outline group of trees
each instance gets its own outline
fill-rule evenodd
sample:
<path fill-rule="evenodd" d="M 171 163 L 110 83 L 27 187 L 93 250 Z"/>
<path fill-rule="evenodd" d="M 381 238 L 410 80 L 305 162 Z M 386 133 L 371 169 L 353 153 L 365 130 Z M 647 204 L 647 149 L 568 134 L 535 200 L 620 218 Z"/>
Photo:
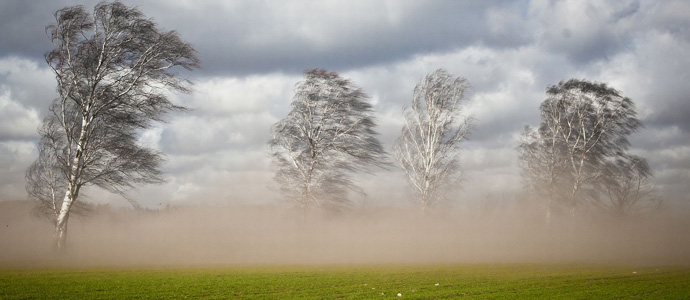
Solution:
<path fill-rule="evenodd" d="M 188 81 L 171 70 L 177 66 L 192 71 L 200 66 L 195 50 L 173 31 L 161 31 L 137 9 L 115 2 L 98 4 L 90 14 L 81 6 L 67 7 L 55 13 L 56 23 L 46 28 L 56 49 L 46 54 L 46 61 L 56 76 L 58 96 L 50 106 L 50 113 L 40 128 L 39 156 L 27 171 L 27 192 L 40 203 L 39 208 L 55 222 L 55 247 L 64 248 L 70 213 L 86 212 L 88 208 L 79 197 L 82 187 L 93 185 L 124 196 L 127 190 L 140 184 L 161 182 L 162 153 L 137 143 L 138 134 L 170 112 L 186 109 L 169 102 L 168 91 L 188 92 Z M 567 205 L 572 213 L 586 202 L 613 209 L 622 214 L 637 204 L 654 200 L 649 180 L 651 171 L 645 159 L 627 153 L 629 135 L 640 127 L 632 101 L 605 85 L 575 79 L 547 88 L 547 98 L 540 106 L 542 121 L 538 129 L 525 128 L 518 150 L 524 181 L 530 192 L 547 200 L 547 221 L 556 205 Z M 304 72 L 304 79 L 297 84 L 290 112 L 271 128 L 270 152 L 281 194 L 306 211 L 310 206 L 339 211 L 365 195 L 353 177 L 359 172 L 371 172 L 376 168 L 387 168 L 392 165 L 378 137 L 373 109 L 362 89 L 335 73 L 315 69 Z M 466 100 L 467 80 L 440 69 L 423 78 L 413 91 L 411 105 L 402 111 L 405 123 L 392 149 L 394 158 L 407 176 L 423 210 L 448 198 L 462 177 L 458 162 L 459 146 L 473 128 L 474 118 L 463 114 L 462 106 Z"/>
<path fill-rule="evenodd" d="M 650 181 L 652 171 L 644 158 L 628 153 L 628 136 L 639 129 L 643 124 L 637 119 L 634 103 L 618 91 L 601 83 L 572 79 L 547 88 L 547 97 L 540 106 L 541 123 L 538 129 L 524 127 L 518 149 L 518 157 L 524 183 L 528 196 L 545 201 L 546 223 L 550 222 L 554 210 L 567 211 L 574 216 L 578 208 L 593 207 L 624 216 L 634 209 L 655 208 L 660 202 Z M 352 179 L 353 172 L 370 171 L 373 166 L 385 167 L 385 152 L 376 138 L 374 118 L 364 92 L 336 74 L 317 69 L 305 72 L 305 79 L 298 84 L 290 114 L 272 127 L 271 154 L 277 171 L 275 177 L 283 194 L 304 209 L 311 205 L 326 208 L 343 208 L 353 203 L 347 191 L 363 194 Z M 407 177 L 418 198 L 422 210 L 448 199 L 462 178 L 458 163 L 459 145 L 472 130 L 474 119 L 461 113 L 468 85 L 466 79 L 453 76 L 441 69 L 426 76 L 413 90 L 412 105 L 404 109 L 404 125 L 400 136 L 393 145 L 393 157 Z"/>
<path fill-rule="evenodd" d="M 365 101 L 367 97 L 362 90 L 337 74 L 318 69 L 305 71 L 305 78 L 297 86 L 291 109 L 287 116 L 272 127 L 271 154 L 276 172 L 275 179 L 280 185 L 281 194 L 305 210 L 310 206 L 332 209 L 340 209 L 352 205 L 354 196 L 363 196 L 363 192 L 352 179 L 354 172 L 371 172 L 373 167 L 386 167 L 390 164 L 374 129 L 376 125 L 371 105 Z M 405 124 L 400 135 L 393 148 L 395 158 L 407 175 L 419 197 L 420 205 L 423 210 L 429 206 L 444 199 L 459 179 L 459 171 L 457 159 L 458 145 L 471 130 L 472 118 L 461 116 L 460 104 L 465 100 L 466 79 L 453 77 L 442 69 L 427 76 L 414 90 L 412 106 L 404 110 Z"/>
<path fill-rule="evenodd" d="M 633 209 L 655 208 L 660 203 L 650 182 L 652 171 L 644 158 L 628 153 L 628 136 L 639 129 L 643 124 L 637 119 L 634 102 L 606 84 L 572 79 L 547 88 L 547 97 L 540 106 L 541 123 L 538 129 L 524 128 L 518 148 L 518 157 L 524 184 L 530 197 L 544 200 L 547 224 L 554 210 L 567 211 L 573 216 L 580 208 L 593 207 L 621 215 L 629 214 Z M 271 153 L 277 171 L 275 178 L 280 185 L 282 193 L 304 209 L 311 205 L 324 208 L 345 207 L 353 202 L 348 192 L 363 194 L 352 179 L 352 174 L 359 171 L 370 171 L 373 166 L 385 167 L 385 153 L 376 138 L 375 124 L 370 105 L 365 102 L 366 95 L 348 81 L 323 70 L 310 70 L 305 73 L 305 79 L 298 84 L 290 113 L 272 128 Z M 400 136 L 393 145 L 393 157 L 407 176 L 422 210 L 447 199 L 462 178 L 458 163 L 459 145 L 472 130 L 474 119 L 461 113 L 468 85 L 466 79 L 448 74 L 445 70 L 440 69 L 425 77 L 413 90 L 412 105 L 402 111 L 405 122 Z"/>

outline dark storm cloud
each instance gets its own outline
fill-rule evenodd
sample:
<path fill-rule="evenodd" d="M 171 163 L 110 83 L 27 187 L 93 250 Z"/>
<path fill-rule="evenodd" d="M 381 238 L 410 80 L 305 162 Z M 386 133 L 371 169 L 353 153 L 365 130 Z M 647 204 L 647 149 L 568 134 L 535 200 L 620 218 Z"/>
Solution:
<path fill-rule="evenodd" d="M 633 39 L 632 32 L 628 30 L 629 24 L 636 21 L 636 17 L 640 10 L 640 1 L 597 2 L 583 1 L 535 1 L 532 12 L 541 23 L 541 30 L 540 42 L 550 51 L 564 54 L 574 63 L 580 65 L 607 59 L 626 49 Z"/>
<path fill-rule="evenodd" d="M 505 4 L 501 1 L 411 1 L 388 2 L 368 1 L 333 2 L 328 1 L 300 2 L 233 1 L 229 2 L 177 1 L 149 1 L 135 4 L 165 30 L 178 30 L 183 38 L 193 44 L 199 52 L 205 68 L 202 72 L 214 74 L 239 74 L 273 72 L 300 72 L 307 68 L 318 67 L 341 71 L 374 64 L 384 64 L 410 58 L 419 54 L 450 50 L 479 43 L 502 47 L 516 46 L 526 43 L 531 37 L 512 33 L 497 19 L 487 24 L 487 15 L 490 20 L 517 15 L 526 8 L 521 4 Z M 54 21 L 52 14 L 55 10 L 68 5 L 65 1 L 17 1 L 4 4 L 1 15 L 0 37 L 3 41 L 0 51 L 0 55 L 15 54 L 36 58 L 52 48 L 43 28 Z M 84 6 L 89 12 L 97 1 L 85 1 Z M 522 22 L 518 19 L 512 23 Z"/>
<path fill-rule="evenodd" d="M 211 5 L 176 15 L 171 11 L 181 8 L 174 5 L 166 5 L 159 8 L 162 16 L 174 17 L 177 29 L 194 44 L 202 55 L 206 70 L 214 73 L 239 74 L 281 71 L 286 72 L 300 72 L 307 68 L 318 67 L 341 71 L 374 64 L 384 64 L 409 58 L 417 54 L 451 50 L 479 42 L 489 35 L 483 18 L 488 9 L 496 1 L 468 2 L 463 1 L 395 2 L 355 1 L 349 2 L 266 2 L 249 1 L 235 3 L 215 10 Z M 513 41 L 512 46 L 524 41 Z"/>
<path fill-rule="evenodd" d="M 0 47 L 0 57 L 12 55 L 26 57 L 38 60 L 43 61 L 43 55 L 52 49 L 50 39 L 45 30 L 46 26 L 55 22 L 54 13 L 57 10 L 67 6 L 75 5 L 74 1 L 62 0 L 57 0 L 17 1 L 9 0 L 0 3 Z M 91 4 L 84 6 L 88 9 L 92 9 L 96 1 L 90 1 Z"/>
<path fill-rule="evenodd" d="M 39 1 L 4 1 L 0 8 L 0 41 L 0 56 L 17 55 L 28 56 L 34 58 L 40 57 L 50 47 L 50 43 L 45 32 L 46 20 L 50 20 L 51 14 L 51 10 L 45 7 L 45 5 Z"/>

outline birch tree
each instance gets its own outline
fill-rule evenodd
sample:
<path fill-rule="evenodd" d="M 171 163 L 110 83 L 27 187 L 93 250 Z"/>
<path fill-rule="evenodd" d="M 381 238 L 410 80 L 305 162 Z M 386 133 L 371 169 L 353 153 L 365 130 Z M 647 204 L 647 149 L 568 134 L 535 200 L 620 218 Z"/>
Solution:
<path fill-rule="evenodd" d="M 574 216 L 577 208 L 583 205 L 594 195 L 602 191 L 596 184 L 606 176 L 606 165 L 625 154 L 629 146 L 628 136 L 639 128 L 642 124 L 636 117 L 634 103 L 629 98 L 622 96 L 620 92 L 601 83 L 595 83 L 583 80 L 572 79 L 547 88 L 547 99 L 540 105 L 541 117 L 541 124 L 537 131 L 529 130 L 523 132 L 523 140 L 518 148 L 524 180 L 531 191 L 548 199 L 546 219 L 549 223 L 552 206 L 557 202 L 566 206 Z"/>
<path fill-rule="evenodd" d="M 55 227 L 55 247 L 61 250 L 65 245 L 69 216 L 79 199 L 82 187 L 92 185 L 123 195 L 129 189 L 139 184 L 162 182 L 159 167 L 163 159 L 161 153 L 137 144 L 139 131 L 150 127 L 154 121 L 161 121 L 168 112 L 185 109 L 171 103 L 167 96 L 169 91 L 188 92 L 188 82 L 172 71 L 175 66 L 190 70 L 199 67 L 199 62 L 191 45 L 182 41 L 175 31 L 161 31 L 137 9 L 128 7 L 118 2 L 97 4 L 91 15 L 81 6 L 66 7 L 55 12 L 56 23 L 46 28 L 55 48 L 44 56 L 56 77 L 58 98 L 50 106 L 50 114 L 44 121 L 38 159 L 27 172 L 30 189 L 50 191 L 49 198 L 42 192 L 38 199 L 47 199 L 56 208 Z M 40 177 L 47 178 L 47 182 L 55 182 L 54 186 L 34 186 L 42 180 L 32 180 Z M 61 192 L 60 201 L 54 192 Z"/>
<path fill-rule="evenodd" d="M 465 78 L 452 76 L 442 69 L 426 76 L 414 89 L 411 107 L 405 108 L 403 113 L 405 121 L 400 137 L 396 140 L 393 146 L 394 157 L 410 181 L 419 198 L 419 203 L 423 211 L 432 205 L 446 199 L 447 193 L 458 184 L 461 178 L 458 161 L 460 143 L 468 136 L 473 124 L 473 118 L 462 114 L 462 104 L 467 101 L 465 96 L 468 85 Z"/>
<path fill-rule="evenodd" d="M 367 97 L 362 90 L 337 74 L 318 69 L 305 71 L 303 80 L 297 84 L 290 111 L 285 118 L 272 126 L 271 130 L 272 138 L 269 143 L 273 166 L 276 170 L 274 179 L 280 187 L 281 194 L 305 212 L 311 206 L 331 210 L 340 210 L 354 204 L 353 196 L 365 196 L 352 176 L 359 172 L 369 172 L 374 166 L 385 167 L 385 153 L 375 130 L 376 125 L 371 104 L 366 101 Z"/>
<path fill-rule="evenodd" d="M 41 138 L 38 145 L 39 155 L 37 159 L 30 165 L 26 172 L 27 183 L 26 187 L 29 197 L 37 201 L 37 205 L 31 212 L 37 216 L 56 222 L 59 214 L 67 184 L 65 166 L 61 160 L 65 158 L 61 153 L 64 148 L 57 125 L 50 119 L 46 119 L 39 131 Z M 86 215 L 92 211 L 92 207 L 87 202 L 75 202 L 72 206 L 71 213 L 78 215 Z"/>
<path fill-rule="evenodd" d="M 558 136 L 559 127 L 552 124 L 546 124 L 540 127 L 538 131 L 528 126 L 525 127 L 521 134 L 521 139 L 518 151 L 519 165 L 521 169 L 521 176 L 523 183 L 532 194 L 542 199 L 546 199 L 546 223 L 550 223 L 553 209 L 556 203 L 562 202 L 561 196 L 563 188 L 564 180 L 563 175 L 566 170 L 567 165 L 563 159 L 565 153 L 563 147 L 563 143 L 559 143 L 557 138 L 548 138 Z M 549 113 L 542 110 L 542 114 Z"/>
<path fill-rule="evenodd" d="M 650 181 L 653 176 L 652 170 L 647 162 L 644 158 L 634 155 L 629 155 L 625 154 L 613 161 L 608 162 L 605 168 L 603 179 L 598 183 L 602 191 L 593 197 L 595 205 L 617 216 L 625 216 L 633 213 L 652 210 L 658 208 L 661 204 L 661 198 L 658 197 L 655 187 Z"/>

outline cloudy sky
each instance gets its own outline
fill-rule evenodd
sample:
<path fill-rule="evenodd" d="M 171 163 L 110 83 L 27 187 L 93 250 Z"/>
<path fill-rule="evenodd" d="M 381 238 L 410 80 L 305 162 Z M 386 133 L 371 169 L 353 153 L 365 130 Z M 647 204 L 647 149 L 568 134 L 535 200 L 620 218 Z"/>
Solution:
<path fill-rule="evenodd" d="M 294 88 L 304 70 L 317 67 L 340 73 L 365 90 L 375 108 L 382 140 L 388 149 L 402 127 L 402 108 L 411 102 L 412 89 L 425 75 L 441 67 L 468 80 L 473 85 L 466 111 L 478 120 L 470 141 L 463 144 L 462 165 L 466 178 L 457 201 L 494 197 L 510 199 L 520 188 L 515 150 L 518 133 L 524 125 L 538 125 L 538 107 L 545 96 L 545 87 L 570 78 L 580 78 L 607 83 L 635 101 L 645 128 L 631 138 L 633 152 L 648 158 L 655 172 L 655 182 L 669 203 L 690 203 L 690 1 L 605 1 L 421 1 L 210 1 L 172 0 L 126 1 L 127 5 L 136 2 L 140 10 L 166 30 L 175 30 L 196 48 L 205 68 L 188 74 L 195 83 L 193 94 L 173 96 L 174 101 L 194 109 L 190 113 L 173 115 L 168 122 L 142 134 L 142 142 L 168 153 L 167 184 L 145 187 L 131 193 L 133 198 L 148 206 L 185 203 L 275 201 L 276 195 L 270 190 L 271 176 L 266 144 L 270 126 L 287 114 Z M 55 81 L 42 56 L 52 48 L 44 27 L 54 22 L 53 12 L 65 6 L 84 4 L 90 11 L 97 1 L 38 0 L 34 1 L 0 0 L 0 199 L 25 199 L 24 170 L 36 157 L 37 128 L 55 94 Z M 407 203 L 403 178 L 398 170 L 389 170 L 361 178 L 374 203 Z M 90 189 L 89 201 L 127 203 L 117 197 Z"/>

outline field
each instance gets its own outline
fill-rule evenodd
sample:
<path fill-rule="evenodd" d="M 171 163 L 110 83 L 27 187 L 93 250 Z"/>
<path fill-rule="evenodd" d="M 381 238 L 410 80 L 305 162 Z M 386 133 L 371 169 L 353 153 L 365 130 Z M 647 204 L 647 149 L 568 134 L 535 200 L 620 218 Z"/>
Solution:
<path fill-rule="evenodd" d="M 641 268 L 570 265 L 498 264 L 477 265 L 423 266 L 309 266 L 287 267 L 244 267 L 169 269 L 162 268 L 140 269 L 0 269 L 0 298 L 5 299 L 260 299 L 382 299 L 390 298 L 411 299 L 624 299 L 632 298 L 657 299 L 690 299 L 690 268 L 661 268 L 651 267 Z"/>
<path fill-rule="evenodd" d="M 476 215 L 457 210 L 446 210 L 423 216 L 416 211 L 387 208 L 371 208 L 337 216 L 317 214 L 306 216 L 272 206 L 184 207 L 145 212 L 105 210 L 86 218 L 71 219 L 68 252 L 55 253 L 51 246 L 52 224 L 29 216 L 30 206 L 24 202 L 0 203 L 0 299 L 393 299 L 690 299 L 690 220 L 685 213 L 602 221 L 594 219 L 557 223 L 547 228 L 538 216 L 498 211 Z"/>

